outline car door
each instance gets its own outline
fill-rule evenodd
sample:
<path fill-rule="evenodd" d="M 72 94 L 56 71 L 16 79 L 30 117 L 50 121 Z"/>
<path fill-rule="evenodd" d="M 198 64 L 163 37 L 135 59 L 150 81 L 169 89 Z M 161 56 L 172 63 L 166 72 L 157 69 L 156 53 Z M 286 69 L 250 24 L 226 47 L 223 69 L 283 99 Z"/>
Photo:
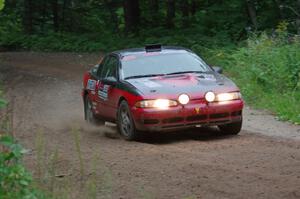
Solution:
<path fill-rule="evenodd" d="M 99 114 L 104 117 L 114 119 L 116 114 L 116 110 L 117 98 L 116 89 L 115 87 L 110 85 L 104 84 L 102 80 L 106 78 L 113 77 L 117 80 L 118 80 L 118 72 L 119 62 L 117 57 L 113 55 L 109 55 L 103 62 L 98 74 L 99 78 L 97 89 L 97 109 L 99 110 Z"/>

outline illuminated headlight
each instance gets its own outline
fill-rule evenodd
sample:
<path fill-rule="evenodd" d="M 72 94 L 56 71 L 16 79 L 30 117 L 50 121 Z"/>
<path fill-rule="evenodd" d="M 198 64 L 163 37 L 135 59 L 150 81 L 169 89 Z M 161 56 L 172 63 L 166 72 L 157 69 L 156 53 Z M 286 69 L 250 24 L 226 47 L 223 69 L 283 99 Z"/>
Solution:
<path fill-rule="evenodd" d="M 163 99 L 157 99 L 155 100 L 146 100 L 140 101 L 135 104 L 136 107 L 141 108 L 153 108 L 164 109 L 168 109 L 170 107 L 177 106 L 178 104 L 177 102 L 173 100 Z"/>
<path fill-rule="evenodd" d="M 183 105 L 189 104 L 188 103 L 190 100 L 189 96 L 185 94 L 181 94 L 178 99 L 179 102 Z"/>
<path fill-rule="evenodd" d="M 205 95 L 205 97 L 206 101 L 211 102 L 221 102 L 234 100 L 241 99 L 241 95 L 240 92 L 235 92 L 225 93 L 215 94 L 212 92 L 207 92 Z"/>
<path fill-rule="evenodd" d="M 216 95 L 212 92 L 210 91 L 206 93 L 205 96 L 206 101 L 211 102 L 215 101 L 216 97 Z"/>
<path fill-rule="evenodd" d="M 234 100 L 241 99 L 241 96 L 240 92 L 233 92 L 229 93 L 222 93 L 217 95 L 216 97 L 216 101 L 222 102 L 225 101 L 229 101 Z"/>

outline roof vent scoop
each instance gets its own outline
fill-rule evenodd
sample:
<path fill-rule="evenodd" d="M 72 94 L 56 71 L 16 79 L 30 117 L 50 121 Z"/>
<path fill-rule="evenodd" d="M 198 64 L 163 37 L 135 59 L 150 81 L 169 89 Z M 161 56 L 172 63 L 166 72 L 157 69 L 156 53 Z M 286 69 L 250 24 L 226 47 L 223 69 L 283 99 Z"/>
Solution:
<path fill-rule="evenodd" d="M 145 48 L 146 52 L 157 52 L 162 50 L 162 45 L 160 44 L 149 44 L 151 45 L 146 45 Z"/>

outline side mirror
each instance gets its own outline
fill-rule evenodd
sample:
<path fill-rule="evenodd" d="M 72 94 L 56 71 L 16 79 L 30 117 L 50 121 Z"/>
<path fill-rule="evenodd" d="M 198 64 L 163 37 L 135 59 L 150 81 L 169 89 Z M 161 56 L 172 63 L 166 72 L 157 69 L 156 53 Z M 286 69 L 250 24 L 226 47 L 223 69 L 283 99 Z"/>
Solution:
<path fill-rule="evenodd" d="M 103 79 L 100 81 L 104 84 L 114 86 L 117 84 L 117 79 L 114 77 L 107 77 Z"/>
<path fill-rule="evenodd" d="M 223 69 L 222 68 L 217 66 L 214 66 L 212 67 L 214 71 L 220 74 L 224 73 L 223 72 Z"/>
<path fill-rule="evenodd" d="M 95 75 L 96 75 L 99 67 L 98 63 L 97 65 L 96 65 L 91 69 L 91 73 Z"/>

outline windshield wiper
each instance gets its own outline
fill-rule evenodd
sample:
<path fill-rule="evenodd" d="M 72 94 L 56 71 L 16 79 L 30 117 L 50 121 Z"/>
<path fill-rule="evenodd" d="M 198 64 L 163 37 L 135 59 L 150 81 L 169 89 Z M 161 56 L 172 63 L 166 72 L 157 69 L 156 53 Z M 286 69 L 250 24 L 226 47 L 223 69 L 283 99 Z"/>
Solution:
<path fill-rule="evenodd" d="M 148 74 L 146 75 L 139 75 L 131 76 L 124 78 L 125 80 L 130 79 L 140 78 L 147 77 L 148 77 L 163 76 L 167 74 Z"/>
<path fill-rule="evenodd" d="M 181 72 L 176 72 L 165 74 L 168 75 L 174 75 L 179 74 L 192 73 L 206 73 L 202 71 L 179 71 Z"/>

